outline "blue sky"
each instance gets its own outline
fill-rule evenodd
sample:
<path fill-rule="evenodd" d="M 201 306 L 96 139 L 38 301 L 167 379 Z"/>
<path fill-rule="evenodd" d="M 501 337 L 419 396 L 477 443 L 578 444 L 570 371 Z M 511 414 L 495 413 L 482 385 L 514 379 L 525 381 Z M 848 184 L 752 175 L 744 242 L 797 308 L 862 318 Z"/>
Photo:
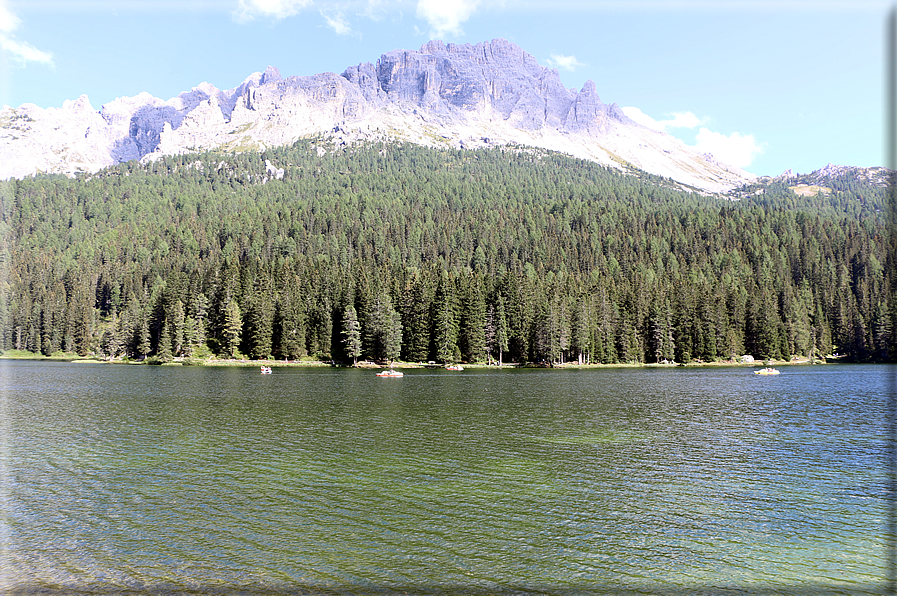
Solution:
<path fill-rule="evenodd" d="M 591 78 L 603 102 L 620 104 L 632 116 L 758 175 L 777 175 L 788 169 L 806 173 L 831 163 L 866 167 L 884 165 L 884 24 L 892 3 L 876 0 L 831 1 L 817 0 L 340 0 L 0 0 L 0 105 L 56 107 L 85 93 L 96 110 L 115 98 L 145 91 L 165 100 L 206 81 L 222 89 L 237 87 L 250 73 L 275 65 L 283 76 L 341 72 L 350 65 L 374 61 L 389 49 L 416 49 L 432 38 L 454 43 L 475 43 L 501 37 L 516 43 L 544 65 L 557 68 L 566 87 L 578 89 Z"/>

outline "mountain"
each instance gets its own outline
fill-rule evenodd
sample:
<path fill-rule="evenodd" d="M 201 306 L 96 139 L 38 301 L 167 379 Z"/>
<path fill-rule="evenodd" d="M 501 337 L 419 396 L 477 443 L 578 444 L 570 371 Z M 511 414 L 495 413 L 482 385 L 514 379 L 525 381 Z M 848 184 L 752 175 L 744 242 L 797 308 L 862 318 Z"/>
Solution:
<path fill-rule="evenodd" d="M 728 195 L 732 198 L 743 198 L 767 193 L 771 188 L 786 188 L 798 195 L 806 197 L 821 195 L 830 195 L 835 192 L 851 192 L 862 201 L 866 197 L 887 188 L 894 172 L 884 167 L 859 167 L 828 164 L 824 167 L 807 174 L 794 173 L 791 169 L 775 177 L 765 176 L 757 177 L 745 184 L 729 191 Z"/>
<path fill-rule="evenodd" d="M 824 167 L 807 174 L 798 174 L 789 170 L 774 178 L 762 177 L 757 178 L 756 182 L 775 182 L 782 183 L 799 190 L 803 187 L 816 186 L 828 190 L 822 192 L 829 192 L 843 186 L 856 185 L 866 185 L 872 187 L 883 188 L 889 185 L 892 172 L 885 167 L 873 167 L 867 168 L 851 166 L 836 165 L 829 163 Z"/>
<path fill-rule="evenodd" d="M 432 40 L 417 51 L 397 50 L 383 54 L 376 62 L 348 67 L 342 74 L 324 73 L 311 76 L 282 78 L 275 67 L 251 75 L 236 88 L 223 91 L 206 82 L 165 102 L 145 93 L 115 100 L 95 110 L 85 95 L 58 108 L 43 109 L 32 104 L 0 110 L 0 179 L 18 178 L 39 172 L 62 173 L 92 172 L 125 161 L 208 150 L 239 152 L 288 145 L 299 139 L 323 135 L 322 151 L 361 140 L 397 139 L 427 146 L 469 149 L 505 145 L 529 146 L 549 149 L 626 170 L 634 168 L 673 179 L 687 188 L 713 193 L 724 192 L 749 182 L 754 176 L 703 155 L 673 137 L 635 123 L 615 104 L 602 103 L 591 80 L 578 90 L 564 88 L 557 71 L 539 65 L 536 59 L 509 41 L 498 39 L 474 45 L 455 45 Z"/>

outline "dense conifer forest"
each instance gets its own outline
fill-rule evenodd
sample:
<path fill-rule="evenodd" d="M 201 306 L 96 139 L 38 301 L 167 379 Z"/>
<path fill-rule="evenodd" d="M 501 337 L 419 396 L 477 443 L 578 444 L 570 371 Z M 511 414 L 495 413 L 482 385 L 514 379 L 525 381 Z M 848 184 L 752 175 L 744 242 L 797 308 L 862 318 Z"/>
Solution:
<path fill-rule="evenodd" d="M 836 353 L 855 360 L 886 360 L 893 354 L 889 236 L 886 232 L 887 191 L 847 177 L 833 181 L 831 193 L 802 198 L 781 184 L 750 190 L 739 201 L 680 192 L 670 181 L 647 175 L 624 175 L 599 165 L 546 152 L 510 148 L 472 151 L 433 150 L 411 145 L 369 144 L 326 153 L 309 141 L 263 153 L 186 155 L 144 164 L 132 162 L 78 178 L 39 176 L 2 184 L 1 256 L 6 274 L 0 288 L 0 349 L 45 354 L 67 352 L 163 362 L 179 357 L 313 358 L 351 363 L 358 360 L 634 363 L 720 361 L 750 353 L 756 358 L 820 357 Z"/>

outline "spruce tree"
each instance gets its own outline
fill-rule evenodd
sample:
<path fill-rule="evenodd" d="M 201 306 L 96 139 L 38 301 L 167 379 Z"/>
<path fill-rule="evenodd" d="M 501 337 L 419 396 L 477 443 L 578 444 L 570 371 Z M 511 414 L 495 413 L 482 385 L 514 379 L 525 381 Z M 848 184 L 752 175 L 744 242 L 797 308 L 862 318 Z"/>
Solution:
<path fill-rule="evenodd" d="M 168 362 L 172 361 L 172 344 L 171 325 L 169 320 L 163 321 L 159 342 L 156 351 L 158 359 L 162 362 Z"/>
<path fill-rule="evenodd" d="M 297 298 L 286 295 L 282 295 L 278 301 L 275 318 L 274 332 L 272 339 L 276 356 L 288 360 L 296 360 L 306 355 L 305 342 L 305 319 L 301 304 Z"/>
<path fill-rule="evenodd" d="M 252 359 L 261 360 L 270 358 L 272 354 L 273 312 L 268 298 L 264 296 L 255 296 L 249 303 L 245 317 L 247 339 L 249 355 Z"/>
<path fill-rule="evenodd" d="M 145 359 L 151 351 L 151 337 L 148 319 L 145 314 L 141 314 L 138 325 L 137 336 L 137 344 L 136 349 L 137 353 Z"/>
<path fill-rule="evenodd" d="M 382 290 L 376 297 L 372 306 L 370 315 L 368 319 L 371 349 L 371 356 L 379 360 L 384 360 L 390 362 L 399 358 L 401 352 L 402 330 L 401 320 L 394 308 L 389 294 Z"/>
<path fill-rule="evenodd" d="M 342 332 L 346 355 L 352 357 L 353 361 L 353 366 L 357 366 L 357 359 L 361 354 L 361 349 L 362 345 L 361 338 L 361 328 L 354 305 L 350 304 L 345 308 L 342 324 Z"/>
<path fill-rule="evenodd" d="M 178 299 L 174 303 L 170 320 L 172 329 L 171 333 L 172 345 L 172 353 L 176 356 L 180 356 L 184 354 L 186 342 L 185 337 L 185 317 L 183 303 Z"/>
<path fill-rule="evenodd" d="M 234 300 L 230 300 L 225 307 L 223 326 L 221 330 L 222 346 L 225 355 L 229 358 L 234 358 L 235 354 L 240 342 L 243 324 L 240 310 L 237 304 Z"/>
<path fill-rule="evenodd" d="M 498 353 L 498 363 L 501 367 L 503 354 L 508 348 L 509 337 L 508 326 L 503 296 L 499 295 L 496 307 L 495 316 L 495 339 L 494 346 Z"/>
<path fill-rule="evenodd" d="M 457 358 L 458 350 L 457 342 L 458 330 L 455 314 L 455 299 L 453 285 L 446 272 L 442 272 L 439 278 L 432 306 L 433 312 L 432 316 L 433 328 L 432 336 L 434 344 L 434 354 L 437 361 L 444 363 L 454 362 Z"/>
<path fill-rule="evenodd" d="M 415 272 L 406 285 L 402 301 L 403 339 L 404 358 L 408 361 L 427 361 L 429 356 L 430 336 L 430 302 L 425 281 L 422 275 Z"/>
<path fill-rule="evenodd" d="M 484 360 L 486 356 L 486 306 L 482 291 L 480 276 L 469 275 L 466 280 L 461 311 L 461 318 L 459 344 L 462 358 L 470 362 L 479 362 Z"/>

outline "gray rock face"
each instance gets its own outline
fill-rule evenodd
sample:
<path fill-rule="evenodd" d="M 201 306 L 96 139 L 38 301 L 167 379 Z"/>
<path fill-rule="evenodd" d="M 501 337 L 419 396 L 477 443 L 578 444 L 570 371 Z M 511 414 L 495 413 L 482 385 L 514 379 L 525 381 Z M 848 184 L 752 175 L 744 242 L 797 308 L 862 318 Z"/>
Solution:
<path fill-rule="evenodd" d="M 359 89 L 367 101 L 379 107 L 384 103 L 409 102 L 443 116 L 485 109 L 492 110 L 503 119 L 524 130 L 532 131 L 547 127 L 566 132 L 604 132 L 612 123 L 635 124 L 615 105 L 603 104 L 596 92 L 594 82 L 588 81 L 578 93 L 564 88 L 556 70 L 541 67 L 534 58 L 512 43 L 500 39 L 487 43 L 460 45 L 432 41 L 417 51 L 397 50 L 383 54 L 376 64 L 363 63 L 349 68 L 341 75 Z"/>
<path fill-rule="evenodd" d="M 342 74 L 324 73 L 311 76 L 282 78 L 276 67 L 251 75 L 236 88 L 222 91 L 206 82 L 165 102 L 144 93 L 134 97 L 117 99 L 94 112 L 85 96 L 58 109 L 28 105 L 0 110 L 0 178 L 19 177 L 42 171 L 68 173 L 96 170 L 119 162 L 210 149 L 241 151 L 288 144 L 304 136 L 327 134 L 338 144 L 367 139 L 399 139 L 427 145 L 471 148 L 509 143 L 547 148 L 618 167 L 622 161 L 709 192 L 725 190 L 743 182 L 751 175 L 703 157 L 670 136 L 643 127 L 626 117 L 616 104 L 603 104 L 592 81 L 587 81 L 579 91 L 564 88 L 557 71 L 539 65 L 536 59 L 514 44 L 500 39 L 489 42 L 460 45 L 431 41 L 417 51 L 396 50 L 383 54 L 378 61 L 349 67 Z"/>

